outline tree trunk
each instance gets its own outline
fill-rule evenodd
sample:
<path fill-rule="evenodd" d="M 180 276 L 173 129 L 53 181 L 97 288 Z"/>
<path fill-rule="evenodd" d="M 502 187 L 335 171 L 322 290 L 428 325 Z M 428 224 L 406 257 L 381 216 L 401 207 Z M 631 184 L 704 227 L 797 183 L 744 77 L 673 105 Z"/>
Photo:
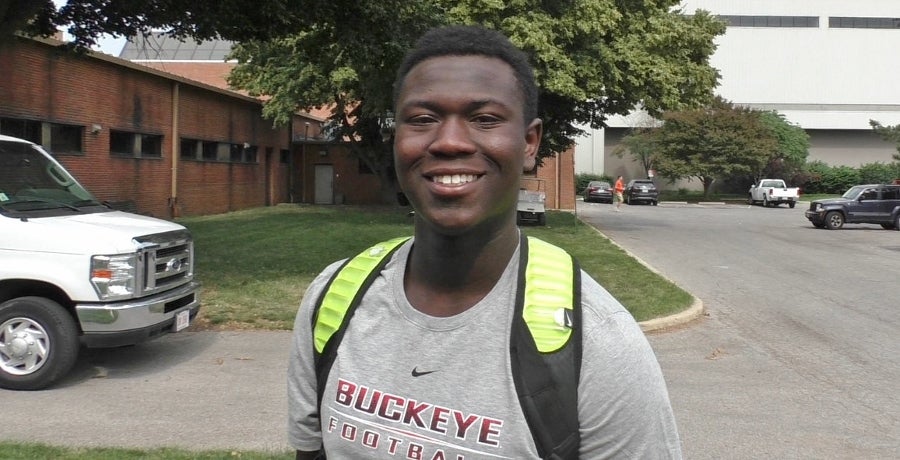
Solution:
<path fill-rule="evenodd" d="M 710 195 L 711 187 L 715 180 L 714 178 L 708 177 L 703 177 L 701 178 L 703 185 L 703 192 L 704 200 L 708 200 Z"/>

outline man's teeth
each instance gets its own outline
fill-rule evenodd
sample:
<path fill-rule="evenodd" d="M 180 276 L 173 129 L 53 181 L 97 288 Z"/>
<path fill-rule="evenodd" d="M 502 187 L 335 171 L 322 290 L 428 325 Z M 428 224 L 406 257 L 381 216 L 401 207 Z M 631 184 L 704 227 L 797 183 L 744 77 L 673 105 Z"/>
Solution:
<path fill-rule="evenodd" d="M 467 174 L 458 174 L 456 175 L 452 175 L 434 176 L 433 181 L 441 184 L 448 185 L 462 184 L 474 181 L 477 177 L 475 175 Z"/>

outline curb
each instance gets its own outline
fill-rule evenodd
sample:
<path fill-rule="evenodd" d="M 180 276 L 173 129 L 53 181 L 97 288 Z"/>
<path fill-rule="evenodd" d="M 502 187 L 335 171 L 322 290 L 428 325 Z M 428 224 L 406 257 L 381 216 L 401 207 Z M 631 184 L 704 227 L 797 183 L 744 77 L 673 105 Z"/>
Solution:
<path fill-rule="evenodd" d="M 686 324 L 702 316 L 705 310 L 703 302 L 699 298 L 688 292 L 693 299 L 692 304 L 685 310 L 666 316 L 638 322 L 640 327 L 643 332 L 651 332 Z M 576 215 L 576 218 L 586 224 L 604 238 L 627 254 L 649 270 L 655 273 L 673 284 L 678 285 L 674 281 L 670 279 L 649 264 L 633 254 L 604 234 L 592 224 L 584 221 Z"/>
<path fill-rule="evenodd" d="M 687 310 L 664 317 L 642 321 L 638 323 L 643 332 L 652 332 L 689 323 L 702 316 L 705 310 L 702 301 L 691 294 L 694 300 L 691 306 Z"/>

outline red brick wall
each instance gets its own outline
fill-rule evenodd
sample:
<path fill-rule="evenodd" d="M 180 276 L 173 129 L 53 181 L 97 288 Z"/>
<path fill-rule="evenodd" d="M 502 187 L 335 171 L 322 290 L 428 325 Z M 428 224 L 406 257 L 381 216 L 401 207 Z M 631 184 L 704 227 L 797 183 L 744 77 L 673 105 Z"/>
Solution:
<path fill-rule="evenodd" d="M 543 159 L 543 164 L 537 171 L 535 177 L 544 180 L 543 186 L 546 193 L 545 207 L 548 209 L 569 210 L 575 211 L 574 156 L 574 147 L 568 150 L 557 154 L 553 157 Z M 533 184 L 528 184 L 529 190 L 534 188 Z"/>
<path fill-rule="evenodd" d="M 0 84 L 0 116 L 84 126 L 83 155 L 57 155 L 59 159 L 82 184 L 102 200 L 117 201 L 133 200 L 140 212 L 161 217 L 217 213 L 288 201 L 286 164 L 280 163 L 280 150 L 290 148 L 290 128 L 273 129 L 271 121 L 262 119 L 260 103 L 207 89 L 103 59 L 68 54 L 47 43 L 29 40 L 20 40 L 0 49 L 0 68 L 5 69 Z M 178 158 L 177 146 L 173 151 L 174 124 L 173 106 L 178 86 L 178 137 L 242 144 L 246 142 L 258 146 L 257 163 L 239 163 L 185 160 Z M 123 158 L 109 154 L 109 129 L 163 135 L 162 158 Z M 91 134 L 93 124 L 103 126 L 99 134 Z M 272 148 L 271 164 L 267 164 L 266 148 Z M 177 163 L 177 177 L 173 177 L 173 156 Z M 176 194 L 171 193 L 173 180 L 177 181 Z"/>
<path fill-rule="evenodd" d="M 385 204 L 382 198 L 381 185 L 377 175 L 360 172 L 359 161 L 350 151 L 346 145 L 337 144 L 308 143 L 305 147 L 301 145 L 295 146 L 294 151 L 300 165 L 298 173 L 298 185 L 300 195 L 298 201 L 313 204 L 315 195 L 315 165 L 331 165 L 333 169 L 333 191 L 335 204 L 363 205 L 378 204 Z"/>

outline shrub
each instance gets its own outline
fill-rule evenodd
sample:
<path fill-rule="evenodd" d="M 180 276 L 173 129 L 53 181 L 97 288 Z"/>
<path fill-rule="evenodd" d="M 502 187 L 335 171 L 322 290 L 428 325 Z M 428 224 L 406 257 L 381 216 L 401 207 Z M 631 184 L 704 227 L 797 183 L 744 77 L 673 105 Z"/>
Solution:
<path fill-rule="evenodd" d="M 841 194 L 851 187 L 860 183 L 860 171 L 855 168 L 847 166 L 830 166 L 823 162 L 817 160 L 806 165 L 805 171 L 801 177 L 805 176 L 806 182 L 802 185 L 803 193 L 820 194 L 820 193 L 831 194 Z"/>
<path fill-rule="evenodd" d="M 873 183 L 891 183 L 895 178 L 900 177 L 900 163 L 892 163 L 888 164 L 879 162 L 863 164 L 859 168 L 859 175 L 860 183 L 864 184 Z"/>

